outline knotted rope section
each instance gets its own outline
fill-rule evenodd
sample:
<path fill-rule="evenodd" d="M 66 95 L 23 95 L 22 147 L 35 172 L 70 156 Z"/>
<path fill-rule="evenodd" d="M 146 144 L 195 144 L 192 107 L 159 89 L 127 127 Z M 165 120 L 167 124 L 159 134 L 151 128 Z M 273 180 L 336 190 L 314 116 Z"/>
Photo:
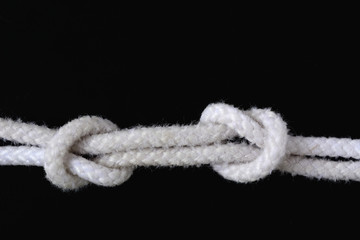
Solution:
<path fill-rule="evenodd" d="M 242 111 L 226 104 L 210 104 L 204 111 L 198 124 L 186 126 L 179 126 L 139 128 L 119 130 L 116 125 L 107 120 L 97 117 L 85 116 L 69 122 L 59 129 L 55 130 L 49 128 L 7 119 L 0 119 L 0 138 L 22 144 L 18 146 L 6 146 L 0 147 L 0 165 L 26 165 L 43 166 L 47 177 L 53 184 L 65 190 L 79 188 L 91 182 L 103 186 L 113 186 L 121 184 L 129 178 L 137 166 L 184 166 L 208 164 L 212 165 L 213 169 L 225 178 L 233 181 L 246 183 L 258 180 L 267 176 L 274 170 L 278 170 L 296 175 L 333 180 L 351 180 L 360 181 L 360 161 L 355 161 L 360 159 L 360 140 L 332 138 L 298 137 L 288 136 L 286 124 L 279 115 L 268 109 L 252 109 L 248 111 Z M 326 159 L 326 157 L 338 157 L 347 161 L 337 161 Z M 236 136 L 247 140 L 239 143 L 232 141 Z M 93 157 L 86 159 L 84 155 Z"/>

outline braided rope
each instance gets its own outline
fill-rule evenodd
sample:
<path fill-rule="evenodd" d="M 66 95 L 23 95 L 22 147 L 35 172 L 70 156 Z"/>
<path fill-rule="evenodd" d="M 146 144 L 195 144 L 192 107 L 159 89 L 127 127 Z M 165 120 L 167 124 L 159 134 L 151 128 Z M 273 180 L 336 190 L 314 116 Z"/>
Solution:
<path fill-rule="evenodd" d="M 351 180 L 360 181 L 360 161 L 349 160 L 349 158 L 360 160 L 360 140 L 293 136 L 288 136 L 286 125 L 279 115 L 267 109 L 252 109 L 248 111 L 242 111 L 232 106 L 220 103 L 221 104 L 211 104 L 203 111 L 199 124 L 186 126 L 179 126 L 139 128 L 120 130 L 110 121 L 97 117 L 86 116 L 73 120 L 56 130 L 41 126 L 5 119 L 0 119 L 0 138 L 22 144 L 21 146 L 6 146 L 0 147 L 0 165 L 14 165 L 43 166 L 45 170 L 47 179 L 57 186 L 65 190 L 79 188 L 89 183 L 105 186 L 113 186 L 121 184 L 129 178 L 137 166 L 184 166 L 208 164 L 212 165 L 214 170 L 227 179 L 238 182 L 249 182 L 258 180 L 270 174 L 273 170 L 278 170 L 296 175 L 333 180 Z M 236 136 L 247 139 L 250 144 L 244 142 L 238 143 L 230 142 Z M 340 157 L 348 161 L 336 161 L 325 159 L 327 157 Z M 84 154 L 94 156 L 90 159 L 83 158 Z"/>

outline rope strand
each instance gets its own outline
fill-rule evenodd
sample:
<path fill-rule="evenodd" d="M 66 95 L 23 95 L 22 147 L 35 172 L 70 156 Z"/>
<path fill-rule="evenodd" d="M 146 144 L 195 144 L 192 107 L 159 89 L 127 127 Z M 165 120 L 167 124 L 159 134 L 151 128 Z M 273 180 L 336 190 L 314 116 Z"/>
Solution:
<path fill-rule="evenodd" d="M 203 111 L 199 124 L 186 126 L 152 127 L 144 127 L 120 130 L 110 121 L 97 117 L 86 116 L 69 122 L 58 130 L 50 129 L 46 127 L 5 119 L 0 119 L 0 138 L 21 144 L 21 146 L 6 146 L 0 147 L 0 165 L 14 165 L 43 166 L 47 177 L 52 183 L 64 190 L 77 189 L 91 182 L 103 186 L 113 186 L 121 184 L 128 179 L 137 166 L 187 166 L 209 164 L 213 166 L 214 170 L 227 179 L 238 182 L 249 182 L 258 180 L 270 174 L 274 169 L 296 175 L 333 180 L 349 180 L 360 181 L 360 160 L 360 144 L 360 140 L 356 140 L 341 138 L 324 138 L 293 136 L 288 136 L 286 126 L 281 117 L 268 109 L 252 109 L 248 111 L 242 111 L 230 105 L 220 103 L 210 105 Z M 247 139 L 250 144 L 244 142 L 238 143 L 230 142 L 236 136 Z M 332 161 L 325 157 L 338 157 L 348 161 Z M 92 159 L 84 159 L 83 154 L 92 155 Z"/>

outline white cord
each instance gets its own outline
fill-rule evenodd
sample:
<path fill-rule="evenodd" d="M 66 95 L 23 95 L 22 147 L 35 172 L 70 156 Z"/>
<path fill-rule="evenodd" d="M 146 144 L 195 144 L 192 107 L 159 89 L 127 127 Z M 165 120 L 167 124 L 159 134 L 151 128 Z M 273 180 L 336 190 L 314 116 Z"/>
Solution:
<path fill-rule="evenodd" d="M 21 146 L 8 146 L 0 147 L 0 165 L 14 165 L 43 166 L 47 177 L 52 183 L 63 189 L 76 189 L 85 185 L 89 182 L 104 186 L 113 186 L 121 184 L 129 178 L 136 166 L 183 166 L 211 164 L 216 171 L 225 178 L 238 182 L 249 182 L 258 180 L 268 175 L 274 170 L 279 170 L 284 172 L 322 179 L 337 180 L 351 180 L 360 181 L 360 160 L 360 144 L 360 140 L 332 138 L 296 137 L 288 135 L 286 125 L 279 115 L 267 109 L 252 109 L 248 111 L 242 111 L 226 104 L 219 103 L 209 105 L 202 114 L 200 121 L 197 125 L 141 128 L 120 130 L 110 121 L 97 117 L 86 116 L 73 120 L 57 130 L 50 129 L 46 127 L 0 118 L 0 138 L 22 144 Z M 250 144 L 243 142 L 239 143 L 231 142 L 236 136 L 247 139 Z M 338 157 L 347 161 L 337 161 L 325 159 L 327 157 Z M 83 157 L 84 154 L 94 156 L 89 160 Z"/>

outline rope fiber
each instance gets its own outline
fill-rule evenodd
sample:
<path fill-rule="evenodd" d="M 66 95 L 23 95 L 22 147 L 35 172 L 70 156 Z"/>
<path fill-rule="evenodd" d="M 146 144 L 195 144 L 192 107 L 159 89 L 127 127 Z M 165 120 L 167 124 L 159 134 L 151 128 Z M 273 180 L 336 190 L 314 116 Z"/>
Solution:
<path fill-rule="evenodd" d="M 123 183 L 130 177 L 137 166 L 187 166 L 209 164 L 223 177 L 230 180 L 243 183 L 256 181 L 265 177 L 275 170 L 313 178 L 333 180 L 349 180 L 360 181 L 360 149 L 360 141 L 347 138 L 334 138 L 290 136 L 285 123 L 279 115 L 268 109 L 254 109 L 243 111 L 224 103 L 216 103 L 208 106 L 203 112 L 198 124 L 185 126 L 168 126 L 142 127 L 121 130 L 110 121 L 95 116 L 85 116 L 69 122 L 57 130 L 41 126 L 0 118 L 0 138 L 19 144 L 19 146 L 0 146 L 0 165 L 12 165 L 43 166 L 48 180 L 63 190 L 77 189 L 90 183 L 105 186 L 115 186 Z M 236 136 L 248 140 L 238 143 L 232 141 Z M 328 158 L 340 158 L 344 161 L 336 161 Z M 84 155 L 92 157 L 87 160 Z"/>

